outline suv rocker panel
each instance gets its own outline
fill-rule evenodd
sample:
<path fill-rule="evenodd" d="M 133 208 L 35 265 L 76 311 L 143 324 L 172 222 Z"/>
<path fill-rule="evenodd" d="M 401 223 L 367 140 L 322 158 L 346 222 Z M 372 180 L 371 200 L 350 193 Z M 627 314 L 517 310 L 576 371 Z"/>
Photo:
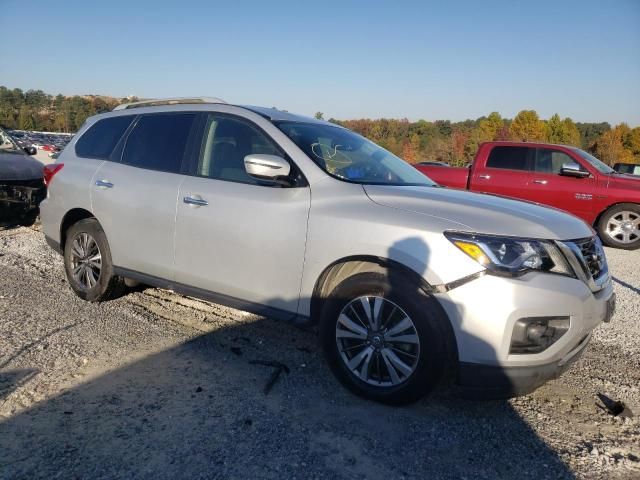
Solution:
<path fill-rule="evenodd" d="M 144 284 L 173 291 L 177 293 L 198 298 L 229 307 L 259 315 L 284 321 L 299 325 L 305 325 L 310 323 L 310 318 L 296 313 L 248 301 L 211 291 L 187 285 L 177 282 L 120 267 L 114 266 L 114 274 L 137 281 Z"/>

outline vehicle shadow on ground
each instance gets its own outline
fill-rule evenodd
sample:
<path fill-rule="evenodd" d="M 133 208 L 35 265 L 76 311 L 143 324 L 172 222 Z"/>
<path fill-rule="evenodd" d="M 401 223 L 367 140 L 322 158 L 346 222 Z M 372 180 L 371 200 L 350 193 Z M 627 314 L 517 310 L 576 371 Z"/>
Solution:
<path fill-rule="evenodd" d="M 640 289 L 631 285 L 630 284 L 615 277 L 612 277 L 613 281 L 618 284 L 632 291 L 637 294 L 640 294 Z"/>
<path fill-rule="evenodd" d="M 467 401 L 450 392 L 440 391 L 409 407 L 391 407 L 364 400 L 349 393 L 336 381 L 323 360 L 316 333 L 262 317 L 246 317 L 250 320 L 212 330 L 184 343 L 153 353 L 111 371 L 89 374 L 86 382 L 0 422 L 0 478 L 319 478 L 521 478 L 543 479 L 573 478 L 573 474 L 507 401 Z M 282 371 L 270 392 L 265 394 L 265 385 L 273 380 L 274 368 L 264 365 L 274 361 L 286 365 L 290 373 Z M 115 302 L 129 303 L 126 297 Z"/>
<path fill-rule="evenodd" d="M 506 401 L 469 401 L 441 392 L 410 407 L 390 407 L 363 400 L 345 391 L 333 378 L 322 360 L 314 334 L 268 320 L 260 320 L 240 327 L 216 331 L 102 375 L 0 423 L 0 478 L 90 477 L 127 478 L 231 477 L 238 478 L 340 477 L 357 478 L 572 478 L 569 470 Z M 268 395 L 262 393 L 273 369 L 249 363 L 254 360 L 279 361 L 290 367 L 290 374 L 283 373 Z"/>

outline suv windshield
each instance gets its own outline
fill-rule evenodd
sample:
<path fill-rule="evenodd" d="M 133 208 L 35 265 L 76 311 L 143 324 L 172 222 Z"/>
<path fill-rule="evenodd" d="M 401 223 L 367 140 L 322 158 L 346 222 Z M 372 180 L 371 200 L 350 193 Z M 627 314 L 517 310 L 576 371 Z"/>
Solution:
<path fill-rule="evenodd" d="M 362 184 L 394 185 L 411 186 L 437 186 L 434 182 L 407 163 L 381 147 L 359 135 L 341 127 L 322 124 L 290 122 L 276 122 L 276 126 L 283 132 L 319 166 L 329 174 L 341 180 Z"/>
<path fill-rule="evenodd" d="M 601 173 L 606 174 L 616 173 L 615 170 L 610 167 L 597 158 L 582 150 L 577 148 L 572 148 L 573 151 L 595 168 Z"/>
<path fill-rule="evenodd" d="M 21 148 L 17 145 L 11 137 L 4 129 L 0 128 L 0 153 L 24 153 Z"/>

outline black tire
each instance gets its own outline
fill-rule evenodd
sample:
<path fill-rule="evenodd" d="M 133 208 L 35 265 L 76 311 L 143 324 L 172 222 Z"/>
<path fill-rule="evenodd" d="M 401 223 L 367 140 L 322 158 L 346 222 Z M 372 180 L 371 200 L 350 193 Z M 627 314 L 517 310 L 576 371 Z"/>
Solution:
<path fill-rule="evenodd" d="M 413 403 L 425 396 L 440 382 L 445 372 L 449 372 L 455 353 L 450 324 L 446 314 L 436 299 L 428 295 L 403 275 L 394 275 L 390 278 L 384 274 L 370 272 L 357 274 L 342 281 L 333 291 L 324 304 L 320 320 L 320 334 L 324 352 L 331 369 L 342 384 L 357 395 L 387 404 L 398 405 Z M 420 342 L 419 351 L 413 372 L 398 385 L 384 386 L 373 385 L 364 381 L 353 373 L 346 364 L 341 355 L 336 338 L 336 329 L 339 315 L 350 302 L 364 296 L 376 296 L 389 301 L 402 309 L 412 320 Z"/>
<path fill-rule="evenodd" d="M 64 262 L 67 279 L 72 289 L 80 298 L 92 302 L 101 302 L 117 298 L 124 293 L 125 287 L 123 278 L 114 274 L 110 251 L 106 236 L 99 223 L 95 218 L 81 220 L 74 224 L 67 230 L 64 251 Z M 73 255 L 72 251 L 74 240 L 83 234 L 88 234 L 96 242 L 101 258 L 101 268 L 96 282 L 91 289 L 82 284 L 73 274 Z"/>
<path fill-rule="evenodd" d="M 608 246 L 621 249 L 633 250 L 640 248 L 640 235 L 637 234 L 631 235 L 630 240 L 626 243 L 621 235 L 618 239 L 610 234 L 609 228 L 611 220 L 628 212 L 640 219 L 640 205 L 629 203 L 622 203 L 614 206 L 605 211 L 601 216 L 597 226 L 599 236 L 604 244 Z"/>

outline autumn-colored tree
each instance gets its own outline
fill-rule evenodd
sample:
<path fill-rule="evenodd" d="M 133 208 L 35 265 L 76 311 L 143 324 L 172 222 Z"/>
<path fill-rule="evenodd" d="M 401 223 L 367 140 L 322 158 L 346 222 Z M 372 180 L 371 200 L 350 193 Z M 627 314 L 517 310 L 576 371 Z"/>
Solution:
<path fill-rule="evenodd" d="M 539 118 L 537 113 L 533 110 L 521 110 L 516 116 L 511 124 L 510 129 L 511 136 L 514 140 L 525 141 L 544 141 L 545 135 L 545 125 Z"/>
<path fill-rule="evenodd" d="M 629 126 L 623 123 L 614 128 L 603 133 L 598 139 L 595 144 L 595 152 L 597 157 L 604 162 L 611 166 L 616 163 L 620 162 L 627 163 L 631 163 L 635 160 L 633 154 L 630 149 L 626 149 L 624 143 L 625 139 L 630 132 Z"/>
<path fill-rule="evenodd" d="M 470 134 L 471 133 L 459 130 L 454 130 L 451 136 L 451 163 L 456 166 L 460 166 L 466 164 L 465 147 L 470 137 Z"/>
<path fill-rule="evenodd" d="M 493 141 L 497 139 L 499 133 L 504 128 L 504 122 L 501 116 L 498 112 L 491 112 L 488 117 L 480 121 L 479 126 L 479 139 L 481 142 L 488 141 Z"/>

